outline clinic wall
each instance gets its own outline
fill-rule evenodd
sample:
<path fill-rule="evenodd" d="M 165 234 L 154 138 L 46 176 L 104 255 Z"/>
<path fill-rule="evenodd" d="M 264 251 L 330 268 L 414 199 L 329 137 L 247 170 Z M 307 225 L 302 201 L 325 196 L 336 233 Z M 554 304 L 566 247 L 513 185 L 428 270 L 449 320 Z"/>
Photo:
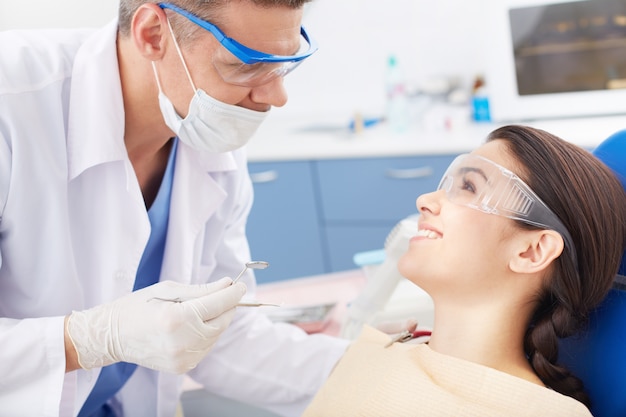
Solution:
<path fill-rule="evenodd" d="M 0 30 L 28 28 L 71 27 L 100 27 L 109 21 L 117 15 L 119 0 L 0 0 Z"/>
<path fill-rule="evenodd" d="M 431 87 L 442 77 L 448 79 L 456 78 L 461 85 L 468 85 L 476 75 L 485 72 L 488 24 L 485 12 L 492 0 L 314 0 L 307 11 L 304 20 L 307 28 L 320 44 L 320 50 L 285 80 L 290 97 L 290 104 L 276 112 L 289 117 L 296 115 L 311 118 L 345 120 L 355 112 L 381 114 L 385 101 L 385 74 L 387 59 L 390 54 L 396 55 L 408 85 Z"/>
<path fill-rule="evenodd" d="M 333 119 L 344 120 L 356 112 L 376 114 L 381 112 L 384 105 L 384 86 L 386 62 L 389 54 L 395 54 L 410 84 L 428 84 L 430 79 L 443 76 L 459 78 L 465 83 L 477 74 L 484 72 L 485 51 L 484 28 L 488 26 L 483 13 L 491 0 L 314 0 L 305 7 L 304 24 L 320 45 L 320 50 L 285 79 L 291 102 L 283 108 L 273 111 L 272 118 L 286 117 L 328 121 Z M 103 25 L 116 15 L 119 0 L 0 0 L 0 29 L 55 26 L 74 27 Z"/>

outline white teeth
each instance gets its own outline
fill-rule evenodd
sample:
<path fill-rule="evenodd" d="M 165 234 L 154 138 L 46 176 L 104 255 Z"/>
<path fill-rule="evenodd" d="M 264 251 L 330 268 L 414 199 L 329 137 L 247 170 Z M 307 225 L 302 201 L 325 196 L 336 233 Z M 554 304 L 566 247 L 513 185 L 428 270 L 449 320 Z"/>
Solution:
<path fill-rule="evenodd" d="M 427 239 L 437 239 L 438 237 L 437 233 L 436 233 L 433 231 L 422 229 L 423 230 L 419 230 L 418 229 L 417 236 L 429 238 Z"/>

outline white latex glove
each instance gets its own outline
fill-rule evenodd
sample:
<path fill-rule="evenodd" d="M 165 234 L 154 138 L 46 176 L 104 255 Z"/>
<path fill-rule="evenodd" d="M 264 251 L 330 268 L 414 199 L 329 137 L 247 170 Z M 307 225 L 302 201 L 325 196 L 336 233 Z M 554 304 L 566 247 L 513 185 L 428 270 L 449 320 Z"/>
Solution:
<path fill-rule="evenodd" d="M 161 371 L 183 373 L 194 368 L 207 353 L 230 323 L 235 313 L 235 307 L 246 291 L 245 285 L 241 283 L 232 284 L 232 279 L 224 278 L 216 282 L 198 285 L 186 285 L 169 281 L 160 282 L 122 297 L 108 304 L 100 305 L 88 310 L 72 312 L 67 323 L 68 333 L 77 352 L 79 365 L 86 370 L 123 361 Z M 186 300 L 181 302 L 163 301 L 154 298 Z"/>

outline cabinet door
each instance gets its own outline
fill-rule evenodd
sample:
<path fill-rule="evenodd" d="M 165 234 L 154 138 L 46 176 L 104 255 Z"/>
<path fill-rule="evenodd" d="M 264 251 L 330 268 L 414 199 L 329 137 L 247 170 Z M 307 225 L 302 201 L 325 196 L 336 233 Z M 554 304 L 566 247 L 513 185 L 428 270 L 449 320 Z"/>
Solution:
<path fill-rule="evenodd" d="M 253 260 L 261 260 L 269 262 L 269 268 L 255 273 L 259 283 L 320 274 L 326 272 L 321 245 L 321 230 L 316 207 L 316 197 L 314 192 L 310 161 L 297 162 L 252 163 L 248 165 L 254 188 L 254 203 L 248 220 L 247 233 Z"/>
<path fill-rule="evenodd" d="M 330 225 L 325 227 L 327 247 L 327 255 L 330 262 L 330 271 L 343 271 L 358 268 L 354 261 L 354 256 L 356 253 L 382 249 L 385 241 L 389 233 L 397 222 L 390 222 L 384 225 L 364 225 L 338 224 Z"/>
<path fill-rule="evenodd" d="M 363 222 L 395 222 L 416 212 L 415 200 L 421 194 L 435 190 L 443 174 L 456 155 L 433 156 L 334 160 L 316 161 L 320 183 L 323 217 L 327 223 L 340 222 L 358 223 Z"/>
<path fill-rule="evenodd" d="M 399 220 L 417 213 L 415 201 L 420 194 L 435 190 L 445 170 L 456 155 L 440 156 L 331 160 L 317 162 L 325 236 L 326 256 L 330 263 L 330 271 L 337 271 L 356 268 L 352 258 L 355 253 L 383 248 L 386 237 Z"/>

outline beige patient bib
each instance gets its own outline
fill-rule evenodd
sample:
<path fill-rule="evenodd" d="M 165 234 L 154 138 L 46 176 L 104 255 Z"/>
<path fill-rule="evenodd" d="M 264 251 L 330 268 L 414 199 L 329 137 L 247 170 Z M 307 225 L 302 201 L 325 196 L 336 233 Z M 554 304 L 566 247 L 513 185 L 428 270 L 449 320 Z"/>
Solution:
<path fill-rule="evenodd" d="M 492 417 L 591 417 L 591 413 L 582 403 L 549 389 L 485 366 L 437 353 L 425 344 L 395 344 L 388 348 L 383 347 L 389 342 L 389 336 L 374 329 L 367 327 L 357 341 L 353 343 L 303 415 L 307 417 L 387 417 L 419 416 Z"/>

